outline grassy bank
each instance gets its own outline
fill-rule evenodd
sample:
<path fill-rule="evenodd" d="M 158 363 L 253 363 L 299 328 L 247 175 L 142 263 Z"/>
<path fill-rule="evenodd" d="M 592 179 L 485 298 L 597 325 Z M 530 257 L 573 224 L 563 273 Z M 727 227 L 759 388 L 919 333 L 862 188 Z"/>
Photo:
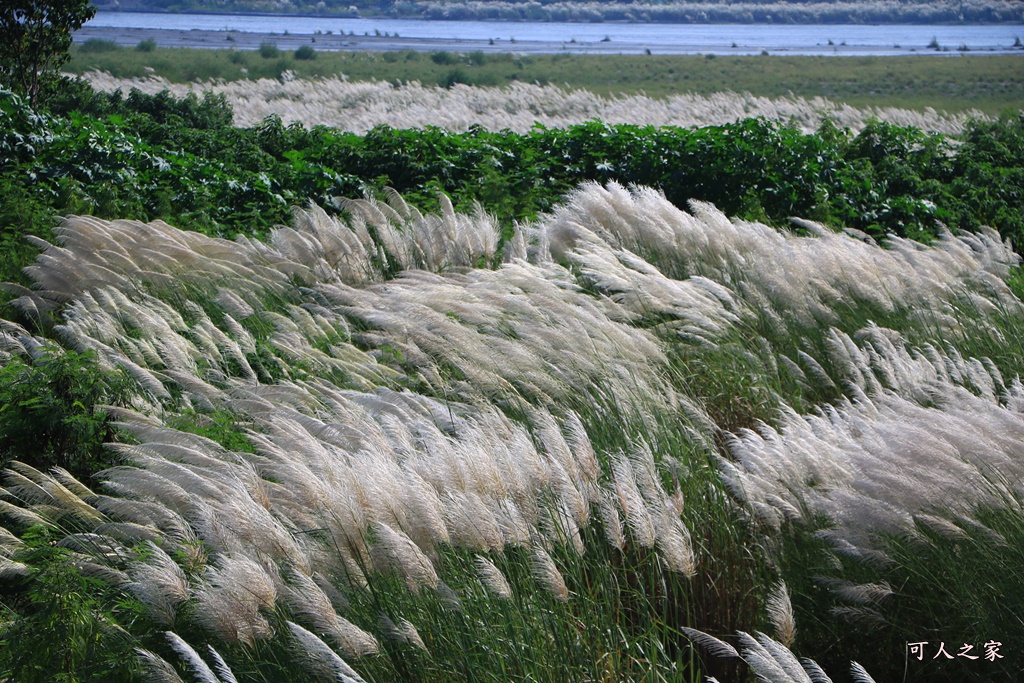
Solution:
<path fill-rule="evenodd" d="M 1024 60 L 1017 56 L 940 56 L 827 58 L 819 57 L 652 55 L 543 55 L 428 53 L 317 52 L 314 59 L 296 59 L 292 52 L 183 49 L 134 50 L 106 44 L 88 43 L 74 47 L 67 70 L 78 75 L 94 68 L 121 77 L 142 77 L 152 72 L 175 82 L 216 79 L 277 78 L 288 69 L 301 78 L 345 74 L 351 80 L 419 81 L 425 85 L 465 84 L 499 86 L 516 81 L 562 84 L 602 94 L 643 93 L 656 98 L 684 92 L 704 94 L 730 90 L 771 97 L 792 94 L 805 97 L 823 96 L 859 107 L 886 106 L 914 109 L 932 108 L 950 112 L 978 109 L 990 115 L 1024 108 Z"/>

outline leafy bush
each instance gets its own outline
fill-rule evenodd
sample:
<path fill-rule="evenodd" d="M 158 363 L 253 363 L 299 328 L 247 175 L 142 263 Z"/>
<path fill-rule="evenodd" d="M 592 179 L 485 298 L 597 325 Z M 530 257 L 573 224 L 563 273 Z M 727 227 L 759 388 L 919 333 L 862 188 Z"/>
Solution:
<path fill-rule="evenodd" d="M 0 368 L 0 461 L 5 467 L 10 460 L 18 460 L 42 470 L 58 465 L 83 478 L 113 463 L 102 445 L 113 436 L 105 414 L 96 407 L 130 400 L 131 382 L 124 372 L 100 370 L 94 354 L 51 350 L 32 360 L 15 359 Z"/>
<path fill-rule="evenodd" d="M 260 44 L 258 51 L 260 56 L 266 59 L 275 58 L 280 55 L 280 51 L 276 45 L 276 44 L 265 42 Z"/>
<path fill-rule="evenodd" d="M 445 76 L 441 80 L 441 85 L 446 88 L 450 88 L 456 84 L 468 84 L 472 81 L 465 70 L 457 66 L 456 68 L 449 70 Z"/>
<path fill-rule="evenodd" d="M 10 599 L 5 595 L 4 621 L 0 628 L 0 675 L 26 683 L 105 681 L 112 683 L 129 683 L 137 680 L 137 667 L 132 649 L 136 641 L 120 624 L 135 626 L 144 612 L 139 602 L 100 580 L 88 577 L 81 569 L 81 555 L 57 545 L 64 535 L 57 530 L 38 526 L 30 529 L 22 537 L 26 543 L 16 559 L 29 567 L 25 582 L 29 588 Z"/>
<path fill-rule="evenodd" d="M 453 65 L 459 63 L 460 59 L 458 55 L 445 51 L 436 51 L 430 53 L 430 58 L 435 64 L 442 65 Z"/>
<path fill-rule="evenodd" d="M 139 42 L 135 49 L 141 52 L 151 52 L 155 50 L 157 46 L 157 42 L 151 38 L 149 39 L 145 39 Z"/>
<path fill-rule="evenodd" d="M 111 40 L 95 38 L 90 38 L 82 43 L 79 49 L 82 53 L 91 54 L 109 52 L 120 50 L 120 46 L 115 42 Z"/>
<path fill-rule="evenodd" d="M 309 45 L 303 45 L 294 51 L 294 55 L 295 59 L 302 60 L 312 60 L 316 58 L 317 54 L 314 48 Z"/>
<path fill-rule="evenodd" d="M 37 104 L 43 102 L 60 79 L 60 68 L 68 61 L 73 35 L 86 22 L 95 16 L 96 9 L 90 0 L 34 0 L 30 2 L 0 2 L 0 84 L 26 97 L 30 103 Z"/>

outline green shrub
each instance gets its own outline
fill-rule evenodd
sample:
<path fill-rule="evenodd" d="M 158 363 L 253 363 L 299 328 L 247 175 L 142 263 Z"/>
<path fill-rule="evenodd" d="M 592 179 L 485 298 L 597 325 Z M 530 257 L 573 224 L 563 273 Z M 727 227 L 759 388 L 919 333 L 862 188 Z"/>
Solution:
<path fill-rule="evenodd" d="M 6 465 L 10 460 L 18 460 L 44 471 L 57 464 L 79 476 L 86 476 L 112 464 L 111 454 L 102 447 L 112 436 L 105 412 L 96 409 L 98 405 L 118 404 L 130 400 L 131 381 L 123 371 L 105 371 L 100 368 L 94 353 L 50 350 L 29 361 L 14 359 L 0 369 L 0 464 Z"/>
<path fill-rule="evenodd" d="M 155 50 L 157 46 L 156 40 L 149 38 L 151 39 L 145 39 L 139 42 L 135 49 L 141 52 L 151 52 Z"/>
<path fill-rule="evenodd" d="M 260 44 L 258 51 L 260 56 L 266 59 L 275 58 L 280 55 L 280 51 L 276 45 L 276 44 L 265 42 Z"/>
<path fill-rule="evenodd" d="M 80 556 L 58 544 L 63 534 L 40 525 L 28 529 L 23 536 L 25 543 L 17 558 L 28 567 L 23 590 L 15 595 L 5 595 L 3 623 L 0 627 L 0 675 L 6 680 L 34 683 L 102 681 L 106 683 L 127 683 L 138 680 L 136 656 L 132 649 L 137 641 L 121 624 L 146 633 L 142 605 L 121 590 L 89 576 L 80 567 Z"/>
<path fill-rule="evenodd" d="M 85 41 L 79 48 L 80 52 L 88 54 L 102 53 L 115 51 L 120 49 L 120 46 L 115 42 L 111 40 L 93 38 Z"/>
<path fill-rule="evenodd" d="M 435 64 L 442 65 L 451 65 L 456 64 L 460 61 L 458 56 L 446 51 L 438 51 L 430 53 L 430 58 Z"/>
<path fill-rule="evenodd" d="M 470 84 L 470 80 L 465 70 L 461 68 L 457 67 L 456 68 L 449 70 L 445 76 L 438 83 L 447 89 L 457 84 Z"/>
<path fill-rule="evenodd" d="M 296 49 L 294 53 L 295 60 L 312 60 L 316 58 L 316 51 L 311 45 L 304 45 Z"/>

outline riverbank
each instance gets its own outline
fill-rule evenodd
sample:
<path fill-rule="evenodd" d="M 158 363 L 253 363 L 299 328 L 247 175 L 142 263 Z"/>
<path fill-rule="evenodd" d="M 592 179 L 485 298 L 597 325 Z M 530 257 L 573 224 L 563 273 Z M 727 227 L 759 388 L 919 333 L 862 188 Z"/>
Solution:
<path fill-rule="evenodd" d="M 307 44 L 321 51 L 393 51 L 397 50 L 474 52 L 515 52 L 521 54 L 705 54 L 728 55 L 772 54 L 814 56 L 887 56 L 940 53 L 1023 54 L 1024 26 L 871 26 L 860 24 L 838 25 L 680 25 L 621 23 L 595 24 L 495 21 L 438 21 L 350 18 L 271 17 L 248 15 L 200 15 L 103 13 L 76 33 L 75 41 L 106 40 L 131 47 L 146 39 L 164 47 L 229 48 L 251 50 L 268 41 L 290 51 Z"/>
<path fill-rule="evenodd" d="M 74 36 L 76 44 L 91 40 L 106 40 L 123 47 L 133 47 L 144 41 L 151 40 L 161 47 L 178 48 L 256 50 L 264 43 L 275 45 L 280 50 L 292 51 L 302 46 L 308 45 L 319 51 L 366 51 L 381 52 L 410 50 L 421 52 L 444 50 L 456 52 L 515 52 L 523 54 L 541 54 L 558 52 L 596 54 L 642 54 L 650 48 L 644 45 L 627 43 L 587 42 L 518 41 L 513 38 L 475 39 L 459 39 L 404 37 L 389 35 L 293 34 L 193 29 L 189 30 L 134 28 L 83 27 Z M 674 54 L 687 54 L 687 46 L 681 46 L 681 50 Z"/>
<path fill-rule="evenodd" d="M 381 52 L 411 50 L 421 52 L 444 50 L 455 52 L 512 52 L 522 54 L 651 54 L 686 55 L 701 54 L 734 55 L 768 54 L 810 56 L 888 56 L 920 54 L 971 52 L 979 54 L 1022 54 L 1020 47 L 958 46 L 936 49 L 918 45 L 894 45 L 883 49 L 872 45 L 830 44 L 828 39 L 815 46 L 787 47 L 765 43 L 741 45 L 734 41 L 709 46 L 706 42 L 685 42 L 685 38 L 678 44 L 652 46 L 648 43 L 606 39 L 588 40 L 569 37 L 558 40 L 519 40 L 514 37 L 478 39 L 404 37 L 397 35 L 364 35 L 325 33 L 309 35 L 299 34 L 197 29 L 184 30 L 174 29 L 84 27 L 74 34 L 76 44 L 91 40 L 109 41 L 123 47 L 133 47 L 144 41 L 153 41 L 161 47 L 182 48 L 255 50 L 265 43 L 271 43 L 283 50 L 293 50 L 307 44 L 320 51 L 370 51 Z"/>

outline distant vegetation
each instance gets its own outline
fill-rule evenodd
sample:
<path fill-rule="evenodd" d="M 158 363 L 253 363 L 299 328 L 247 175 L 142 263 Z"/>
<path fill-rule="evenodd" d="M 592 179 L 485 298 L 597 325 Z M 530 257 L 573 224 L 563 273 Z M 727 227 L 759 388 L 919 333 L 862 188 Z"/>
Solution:
<path fill-rule="evenodd" d="M 710 60 L 698 55 L 532 55 L 438 52 L 317 52 L 317 60 L 299 60 L 268 42 L 255 51 L 158 48 L 149 54 L 131 50 L 109 51 L 106 44 L 97 45 L 90 41 L 72 49 L 72 59 L 65 69 L 79 75 L 88 70 L 104 71 L 121 78 L 160 75 L 173 82 L 280 78 L 282 74 L 302 78 L 343 75 L 350 81 L 418 82 L 424 85 L 447 85 L 455 81 L 469 85 L 500 86 L 515 82 L 566 85 L 604 95 L 644 93 L 655 98 L 685 92 L 709 94 L 728 90 L 769 97 L 793 95 L 809 98 L 820 96 L 859 107 L 883 106 L 956 112 L 975 108 L 991 115 L 1024 109 L 1024 58 L 1014 55 L 958 56 L 918 55 L 903 57 L 793 57 L 723 56 Z"/>
<path fill-rule="evenodd" d="M 622 21 L 681 23 L 977 23 L 1018 22 L 1024 20 L 1024 8 L 1014 0 L 954 0 L 891 2 L 876 0 L 844 0 L 837 2 L 818 0 L 748 0 L 744 2 L 706 0 L 702 2 L 643 2 L 545 1 L 514 2 L 505 0 L 227 0 L 216 5 L 219 12 L 256 12 L 354 16 L 366 15 L 464 20 L 571 21 L 585 22 Z M 120 9 L 156 9 L 174 11 L 209 11 L 210 4 L 199 0 L 121 0 Z"/>

